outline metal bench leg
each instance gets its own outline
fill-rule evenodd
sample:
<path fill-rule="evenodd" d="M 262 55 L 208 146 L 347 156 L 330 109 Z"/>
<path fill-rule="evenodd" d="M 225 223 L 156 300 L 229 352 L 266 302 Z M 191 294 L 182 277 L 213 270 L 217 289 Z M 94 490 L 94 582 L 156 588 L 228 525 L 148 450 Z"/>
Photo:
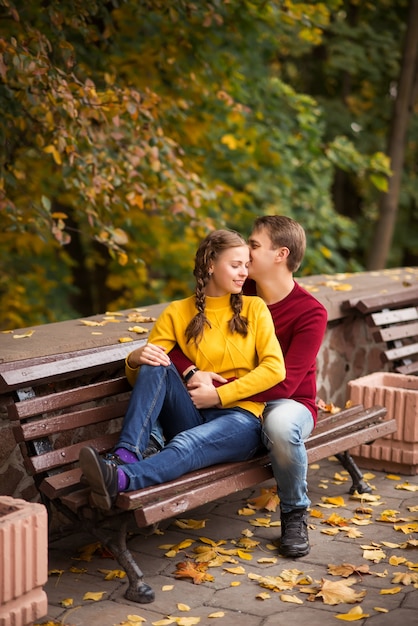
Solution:
<path fill-rule="evenodd" d="M 352 485 L 349 491 L 350 495 L 356 492 L 360 494 L 365 493 L 371 493 L 372 489 L 364 480 L 363 475 L 351 456 L 348 451 L 344 451 L 346 452 L 335 454 L 335 455 L 338 460 L 349 474 L 352 479 Z"/>
<path fill-rule="evenodd" d="M 134 559 L 126 544 L 127 530 L 127 520 L 121 522 L 117 535 L 117 539 L 116 543 L 98 528 L 94 528 L 94 533 L 100 540 L 111 552 L 126 573 L 129 581 L 129 585 L 124 597 L 131 601 L 141 603 L 152 603 L 155 599 L 155 594 L 152 588 L 148 584 L 143 581 L 143 573 Z"/>

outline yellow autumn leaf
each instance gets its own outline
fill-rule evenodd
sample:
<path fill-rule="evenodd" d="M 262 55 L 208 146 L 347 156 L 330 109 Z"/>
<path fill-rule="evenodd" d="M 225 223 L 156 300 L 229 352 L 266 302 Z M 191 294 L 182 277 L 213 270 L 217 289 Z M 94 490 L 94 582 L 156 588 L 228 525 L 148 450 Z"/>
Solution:
<path fill-rule="evenodd" d="M 386 554 L 383 550 L 379 549 L 372 549 L 370 550 L 364 550 L 363 553 L 363 557 L 364 559 L 372 561 L 376 563 L 380 562 L 382 559 L 386 558 Z"/>
<path fill-rule="evenodd" d="M 152 626 L 167 626 L 171 624 L 176 623 L 177 620 L 173 618 L 164 618 L 164 619 L 154 622 L 152 622 Z"/>
<path fill-rule="evenodd" d="M 390 474 L 386 474 L 388 475 L 385 475 L 385 478 L 390 480 L 394 480 L 396 481 L 401 480 L 401 477 L 397 475 Z"/>
<path fill-rule="evenodd" d="M 363 613 L 361 606 L 356 606 L 349 610 L 347 613 L 343 614 L 339 614 L 335 615 L 336 618 L 345 621 L 356 621 L 365 618 L 367 618 L 371 615 Z"/>
<path fill-rule="evenodd" d="M 408 482 L 406 482 L 395 486 L 395 489 L 400 489 L 413 492 L 418 491 L 418 485 L 413 485 Z"/>
<path fill-rule="evenodd" d="M 105 591 L 101 592 L 86 592 L 83 597 L 83 600 L 88 600 L 97 601 L 101 600 L 106 593 Z"/>
<path fill-rule="evenodd" d="M 55 569 L 50 569 L 52 570 L 48 570 L 48 575 L 55 575 L 62 576 L 60 575 L 64 574 L 65 570 Z"/>
<path fill-rule="evenodd" d="M 324 579 L 321 582 L 321 588 L 315 597 L 322 597 L 324 604 L 333 605 L 344 603 L 353 604 L 351 603 L 359 602 L 364 598 L 366 591 L 357 592 L 350 587 L 356 582 L 355 578 L 351 579 L 350 578 L 344 581 L 337 581 L 335 582 Z"/>
<path fill-rule="evenodd" d="M 299 598 L 297 596 L 285 594 L 281 594 L 280 596 L 280 600 L 284 602 L 286 602 L 298 604 L 303 604 L 303 601 Z"/>
<path fill-rule="evenodd" d="M 323 496 L 321 499 L 324 503 L 333 505 L 334 506 L 339 507 L 343 507 L 345 506 L 345 502 L 343 497 L 339 496 L 333 497 L 327 497 Z"/>
<path fill-rule="evenodd" d="M 209 618 L 221 618 L 225 616 L 225 613 L 222 611 L 217 611 L 219 612 L 212 613 L 207 616 Z"/>
<path fill-rule="evenodd" d="M 85 568 L 80 568 L 73 566 L 69 568 L 70 573 L 81 574 L 87 573 L 88 570 Z"/>
<path fill-rule="evenodd" d="M 195 626 L 195 625 L 200 623 L 201 619 L 200 617 L 178 617 L 174 619 L 176 620 L 175 621 L 178 626 Z"/>
<path fill-rule="evenodd" d="M 241 584 L 241 582 L 239 581 L 232 581 L 230 584 L 231 588 L 232 587 L 240 586 Z"/>
<path fill-rule="evenodd" d="M 102 321 L 100 322 L 92 320 L 80 320 L 80 324 L 87 326 L 94 327 L 100 326 L 104 326 L 106 322 Z"/>
<path fill-rule="evenodd" d="M 186 612 L 191 610 L 189 605 L 181 603 L 177 603 L 177 609 L 180 611 Z"/>
<path fill-rule="evenodd" d="M 256 510 L 246 507 L 243 508 L 238 510 L 238 514 L 244 516 L 249 516 L 254 514 Z"/>
<path fill-rule="evenodd" d="M 353 287 L 349 284 L 347 283 L 343 283 L 341 284 L 340 284 L 333 286 L 333 289 L 337 291 L 351 291 Z"/>
<path fill-rule="evenodd" d="M 138 623 L 145 622 L 146 620 L 146 619 L 142 617 L 135 614 L 130 614 L 132 615 L 128 615 L 127 618 L 130 622 Z"/>
<path fill-rule="evenodd" d="M 389 611 L 388 609 L 380 607 L 373 607 L 373 610 L 377 612 L 386 613 L 390 612 Z"/>
<path fill-rule="evenodd" d="M 277 558 L 275 557 L 263 557 L 259 559 L 256 561 L 259 563 L 273 564 L 277 563 Z"/>
<path fill-rule="evenodd" d="M 400 587 L 394 587 L 392 588 L 386 589 L 382 589 L 378 592 L 382 595 L 394 595 L 400 592 L 403 589 Z"/>
<path fill-rule="evenodd" d="M 165 585 L 162 587 L 162 591 L 169 591 L 173 590 L 174 586 L 175 585 Z"/>
<path fill-rule="evenodd" d="M 207 519 L 200 520 L 188 519 L 178 519 L 174 522 L 176 526 L 177 526 L 184 529 L 198 529 L 205 528 Z"/>
<path fill-rule="evenodd" d="M 35 331 L 33 330 L 31 330 L 27 332 L 22 334 L 13 334 L 13 339 L 28 338 L 32 336 Z"/>
<path fill-rule="evenodd" d="M 60 605 L 64 607 L 64 608 L 68 608 L 72 606 L 73 606 L 74 601 L 73 598 L 67 598 L 60 601 Z"/>
<path fill-rule="evenodd" d="M 389 564 L 394 566 L 398 566 L 400 564 L 405 563 L 407 559 L 404 557 L 399 557 L 395 555 L 394 555 L 389 558 Z"/>
<path fill-rule="evenodd" d="M 261 593 L 256 595 L 256 599 L 265 600 L 266 600 L 271 598 L 271 595 L 269 593 L 265 592 L 261 592 Z"/>
<path fill-rule="evenodd" d="M 121 337 L 118 339 L 119 343 L 125 343 L 133 341 L 133 339 L 129 337 Z"/>
<path fill-rule="evenodd" d="M 61 165 L 62 163 L 61 155 L 60 154 L 56 148 L 56 147 L 52 145 L 49 145 L 44 148 L 44 152 L 50 154 L 52 154 L 54 160 L 57 165 Z"/>
<path fill-rule="evenodd" d="M 252 560 L 253 557 L 252 556 L 249 552 L 245 552 L 244 550 L 238 550 L 237 552 L 237 556 L 242 559 L 245 560 Z"/>
<path fill-rule="evenodd" d="M 137 326 L 130 327 L 129 326 L 128 331 L 133 332 L 137 334 L 141 334 L 149 332 L 147 328 L 136 325 Z"/>
<path fill-rule="evenodd" d="M 224 568 L 224 571 L 226 571 L 230 573 L 238 575 L 242 575 L 246 573 L 244 568 L 241 566 L 237 566 L 239 567 L 231 568 Z"/>
<path fill-rule="evenodd" d="M 116 569 L 112 570 L 102 569 L 98 569 L 99 572 L 105 574 L 105 580 L 113 580 L 118 578 L 121 579 L 126 577 L 126 573 L 124 571 Z"/>

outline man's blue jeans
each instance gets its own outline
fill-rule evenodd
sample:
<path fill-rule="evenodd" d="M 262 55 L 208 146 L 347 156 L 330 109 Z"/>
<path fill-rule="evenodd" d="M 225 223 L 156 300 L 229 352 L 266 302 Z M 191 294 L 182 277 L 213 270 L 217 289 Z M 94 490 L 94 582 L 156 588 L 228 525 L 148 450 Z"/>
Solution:
<path fill-rule="evenodd" d="M 132 394 L 117 447 L 123 447 L 135 453 L 141 460 L 135 463 L 123 465 L 123 470 L 129 478 L 129 491 L 172 480 L 188 472 L 219 463 L 250 459 L 261 447 L 261 421 L 248 411 L 238 408 L 197 410 L 194 405 L 176 368 L 172 364 L 168 366 L 141 366 Z M 151 431 L 158 418 L 161 425 L 167 442 L 164 448 L 157 454 L 142 460 L 142 454 L 148 443 Z"/>
<path fill-rule="evenodd" d="M 294 509 L 309 508 L 310 500 L 308 496 L 307 479 L 308 462 L 305 441 L 312 431 L 314 424 L 312 414 L 302 403 L 289 399 L 283 399 L 268 403 L 264 411 L 262 440 L 269 452 L 273 471 L 277 484 L 281 511 L 287 513 Z"/>

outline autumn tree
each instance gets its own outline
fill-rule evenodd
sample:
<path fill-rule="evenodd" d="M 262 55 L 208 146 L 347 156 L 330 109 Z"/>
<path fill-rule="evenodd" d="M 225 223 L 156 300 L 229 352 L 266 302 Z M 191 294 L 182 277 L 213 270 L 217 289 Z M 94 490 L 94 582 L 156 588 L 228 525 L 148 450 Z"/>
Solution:
<path fill-rule="evenodd" d="M 387 183 L 388 161 L 377 147 L 359 152 L 354 138 L 329 125 L 322 103 L 307 91 L 299 65 L 319 48 L 339 15 L 342 1 L 314 2 L 186 1 L 160 0 L 108 2 L 95 1 L 0 1 L 0 101 L 3 113 L 0 134 L 3 151 L 0 174 L 0 283 L 2 323 L 6 328 L 165 300 L 184 295 L 190 290 L 193 253 L 198 240 L 212 227 L 229 226 L 247 233 L 256 215 L 282 211 L 304 222 L 310 243 L 303 273 L 355 270 L 362 267 L 352 255 L 357 239 L 356 223 L 335 210 L 331 191 L 336 171 L 349 172 L 358 185 L 381 187 Z"/>

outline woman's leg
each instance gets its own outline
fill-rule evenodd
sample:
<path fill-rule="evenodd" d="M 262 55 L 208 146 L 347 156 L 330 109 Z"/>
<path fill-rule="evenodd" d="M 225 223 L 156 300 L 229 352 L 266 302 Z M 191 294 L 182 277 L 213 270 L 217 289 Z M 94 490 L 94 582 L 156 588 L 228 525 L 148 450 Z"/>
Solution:
<path fill-rule="evenodd" d="M 245 460 L 252 457 L 261 448 L 261 422 L 252 414 L 246 411 L 237 409 L 212 409 L 201 411 L 205 423 L 179 433 L 169 441 L 160 453 L 136 463 L 125 465 L 121 468 L 128 477 L 129 483 L 127 490 L 136 490 L 144 487 L 170 481 L 191 471 L 219 463 Z"/>
<path fill-rule="evenodd" d="M 165 366 L 155 366 L 143 365 L 140 369 L 131 397 L 128 409 L 124 418 L 122 429 L 116 448 L 123 448 L 133 453 L 140 459 L 148 444 L 151 432 L 158 419 L 162 425 L 165 436 L 168 440 L 183 430 L 194 427 L 202 422 L 201 414 L 194 406 L 188 393 L 177 371 L 173 365 Z"/>

